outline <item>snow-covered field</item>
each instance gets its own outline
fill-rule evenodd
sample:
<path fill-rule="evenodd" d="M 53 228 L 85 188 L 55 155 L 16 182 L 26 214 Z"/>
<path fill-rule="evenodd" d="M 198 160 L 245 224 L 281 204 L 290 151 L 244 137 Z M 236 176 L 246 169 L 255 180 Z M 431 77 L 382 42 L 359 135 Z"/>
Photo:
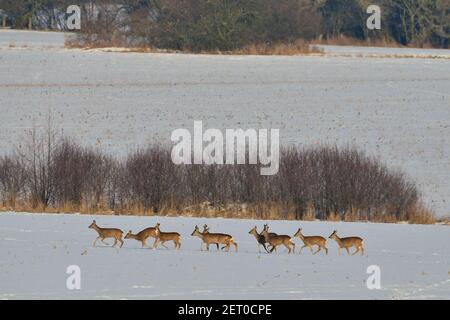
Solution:
<path fill-rule="evenodd" d="M 64 43 L 65 37 L 64 33 L 56 32 L 35 31 L 17 30 L 0 29 L 0 47 L 36 48 L 46 49 L 53 48 L 60 48 L 64 47 Z"/>
<path fill-rule="evenodd" d="M 417 58 L 424 57 L 445 58 L 450 59 L 450 50 L 446 49 L 413 48 L 369 47 L 346 46 L 328 45 L 319 45 L 316 47 L 322 48 L 325 53 L 331 55 L 337 56 L 342 55 L 364 56 L 373 57 L 394 56 L 398 56 L 419 57 Z"/>
<path fill-rule="evenodd" d="M 156 141 L 171 145 L 170 132 L 179 127 L 192 129 L 194 120 L 202 120 L 205 128 L 281 128 L 281 145 L 296 144 L 308 145 L 320 143 L 354 144 L 371 154 L 378 156 L 390 166 L 402 168 L 417 181 L 425 197 L 426 205 L 435 210 L 438 215 L 448 215 L 450 211 L 450 92 L 450 59 L 416 59 L 348 57 L 331 55 L 319 56 L 238 56 L 128 53 L 62 49 L 63 35 L 58 33 L 15 31 L 0 31 L 0 154 L 11 152 L 24 138 L 26 130 L 46 123 L 47 113 L 51 112 L 60 131 L 75 138 L 83 144 L 90 144 L 109 152 L 119 155 Z M 373 48 L 338 47 L 328 46 L 326 52 L 370 52 Z M 449 54 L 450 50 L 403 49 L 409 54 Z M 398 53 L 401 49 L 375 48 L 377 52 Z M 29 44 L 26 48 L 8 46 L 14 42 Z"/>
<path fill-rule="evenodd" d="M 177 128 L 192 128 L 194 120 L 203 120 L 204 127 L 225 128 L 281 128 L 281 145 L 298 144 L 307 145 L 321 143 L 354 144 L 395 167 L 400 167 L 418 182 L 428 204 L 439 216 L 450 213 L 450 67 L 449 50 L 336 47 L 327 45 L 324 56 L 237 56 L 123 53 L 63 49 L 64 36 L 58 33 L 0 30 L 0 155 L 10 152 L 23 141 L 27 129 L 45 124 L 46 115 L 51 112 L 58 130 L 84 143 L 118 155 L 153 142 L 170 143 L 170 133 Z M 341 235 L 358 235 L 365 239 L 367 253 L 363 256 L 338 256 L 336 243 L 329 241 L 330 255 L 294 254 L 258 254 L 255 239 L 247 233 L 256 223 L 261 230 L 264 221 L 182 218 L 103 216 L 96 217 L 99 225 L 137 231 L 160 221 L 162 230 L 181 232 L 183 239 L 181 251 L 141 249 L 139 243 L 128 239 L 122 249 L 91 246 L 97 234 L 89 228 L 92 216 L 0 213 L 0 299 L 37 298 L 141 298 L 170 299 L 187 298 L 282 299 L 337 298 L 450 299 L 450 228 L 446 226 L 425 226 L 392 224 L 270 221 L 271 230 L 292 235 L 301 225 L 306 233 L 328 236 L 335 227 Z M 216 232 L 231 233 L 239 243 L 240 253 L 200 252 L 200 240 L 190 236 L 194 226 L 206 223 Z M 82 289 L 74 292 L 66 288 L 66 270 L 69 265 L 78 265 L 81 269 Z M 366 288 L 367 269 L 371 264 L 381 267 L 381 290 L 370 290 Z M 380 55 L 419 55 L 421 59 L 376 58 Z M 441 59 L 428 59 L 423 56 L 439 56 Z"/>
<path fill-rule="evenodd" d="M 0 221 L 0 299 L 40 298 L 97 299 L 129 298 L 144 299 L 332 299 L 450 299 L 450 227 L 388 224 L 316 222 L 268 221 L 271 231 L 293 235 L 300 225 L 306 235 L 322 235 L 327 237 L 336 228 L 341 236 L 356 235 L 364 237 L 366 252 L 364 256 L 338 256 L 336 242 L 328 240 L 329 254 L 312 255 L 307 249 L 300 254 L 288 255 L 283 248 L 276 254 L 258 253 L 255 239 L 247 232 L 256 224 L 260 230 L 264 221 L 217 219 L 155 217 L 59 215 L 1 213 Z M 180 250 L 160 248 L 156 250 L 144 249 L 134 240 L 126 240 L 121 250 L 99 244 L 94 248 L 92 243 L 97 233 L 88 227 L 93 217 L 100 226 L 121 228 L 125 233 L 129 229 L 136 231 L 160 222 L 162 231 L 178 231 L 182 236 L 182 245 Z M 200 251 L 200 239 L 190 236 L 195 224 L 201 225 L 208 223 L 212 232 L 224 232 L 232 234 L 239 244 L 239 252 L 218 252 L 213 247 L 210 252 Z M 81 290 L 68 290 L 66 286 L 67 277 L 66 270 L 69 265 L 79 265 L 81 272 Z M 367 269 L 371 265 L 378 265 L 381 271 L 381 289 L 369 290 L 366 285 Z M 300 246 L 300 240 L 296 239 L 297 250 Z"/>

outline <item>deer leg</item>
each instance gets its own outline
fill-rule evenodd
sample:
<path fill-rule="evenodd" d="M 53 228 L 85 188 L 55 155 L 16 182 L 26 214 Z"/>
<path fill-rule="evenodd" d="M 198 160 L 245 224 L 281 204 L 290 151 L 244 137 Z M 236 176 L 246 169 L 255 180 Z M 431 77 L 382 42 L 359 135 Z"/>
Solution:
<path fill-rule="evenodd" d="M 96 246 L 96 242 L 100 239 L 100 236 L 96 238 L 93 244 L 94 248 Z"/>
<path fill-rule="evenodd" d="M 325 249 L 326 254 L 328 254 L 328 248 L 324 246 L 323 248 Z"/>
<path fill-rule="evenodd" d="M 338 251 L 338 255 L 341 255 L 341 248 L 339 246 Z"/>
<path fill-rule="evenodd" d="M 266 244 L 262 244 L 262 245 L 267 253 L 269 253 L 269 251 L 265 245 Z"/>
<path fill-rule="evenodd" d="M 364 255 L 364 247 L 363 246 L 359 247 L 361 248 L 361 255 Z"/>
<path fill-rule="evenodd" d="M 159 243 L 159 239 L 158 238 L 154 238 L 154 243 L 153 241 L 152 249 L 155 249 Z"/>
<path fill-rule="evenodd" d="M 348 254 L 349 256 L 350 254 L 350 252 L 348 247 L 345 248 Z"/>
<path fill-rule="evenodd" d="M 120 248 L 122 248 L 123 244 L 124 243 L 122 239 L 121 238 L 119 239 L 120 243 Z"/>
<path fill-rule="evenodd" d="M 303 245 L 300 250 L 300 255 L 301 253 L 304 247 L 305 249 L 306 245 Z"/>
<path fill-rule="evenodd" d="M 233 243 L 235 247 L 236 252 L 238 252 L 238 244 L 234 242 Z"/>
<path fill-rule="evenodd" d="M 117 243 L 117 239 L 115 237 L 114 242 L 112 246 L 113 247 L 115 247 Z"/>
<path fill-rule="evenodd" d="M 102 243 L 103 243 L 107 245 L 109 245 L 109 243 L 105 242 L 105 239 L 103 238 L 101 238 Z"/>
<path fill-rule="evenodd" d="M 311 245 L 309 245 L 308 248 L 309 248 L 311 253 L 313 254 L 313 250 Z"/>
<path fill-rule="evenodd" d="M 321 252 L 321 248 L 318 244 L 318 248 L 317 251 L 314 252 L 314 255 L 318 253 L 320 250 Z"/>
<path fill-rule="evenodd" d="M 165 245 L 165 241 L 162 241 L 161 244 L 165 249 L 170 249 Z"/>
<path fill-rule="evenodd" d="M 359 247 L 356 247 L 355 250 L 351 255 L 353 256 L 360 251 Z"/>
<path fill-rule="evenodd" d="M 287 244 L 283 243 L 284 246 L 288 249 L 288 253 L 291 253 L 291 247 Z"/>

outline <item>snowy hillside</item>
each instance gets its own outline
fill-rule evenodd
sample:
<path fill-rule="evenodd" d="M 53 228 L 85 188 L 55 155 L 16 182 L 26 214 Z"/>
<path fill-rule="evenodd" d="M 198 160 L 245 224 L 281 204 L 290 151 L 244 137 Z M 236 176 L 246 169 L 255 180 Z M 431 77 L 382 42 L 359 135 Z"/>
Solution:
<path fill-rule="evenodd" d="M 338 256 L 336 243 L 328 238 L 329 255 L 321 253 L 313 256 L 307 249 L 298 255 L 300 241 L 296 238 L 297 254 L 289 255 L 281 247 L 278 254 L 258 254 L 255 239 L 247 232 L 256 224 L 260 231 L 264 221 L 246 220 L 149 217 L 95 216 L 99 226 L 120 228 L 125 232 L 130 229 L 135 232 L 160 222 L 162 231 L 178 231 L 182 236 L 182 245 L 179 251 L 161 248 L 156 250 L 144 249 L 134 240 L 127 240 L 121 249 L 107 247 L 98 243 L 99 247 L 91 247 L 97 233 L 88 227 L 92 220 L 93 216 L 1 213 L 0 221 L 0 299 L 41 298 L 55 299 L 60 298 L 79 299 L 83 298 L 104 299 L 120 298 L 155 299 L 294 299 L 327 298 L 344 299 L 348 298 L 365 299 L 422 299 L 427 298 L 450 299 L 450 226 L 387 224 L 277 221 L 268 221 L 271 231 L 293 235 L 300 225 L 306 235 L 322 235 L 327 237 L 336 228 L 340 236 L 357 235 L 364 238 L 366 250 L 365 256 Z M 208 224 L 213 232 L 231 233 L 239 244 L 239 252 L 217 252 L 213 247 L 210 252 L 200 251 L 200 239 L 190 236 L 195 224 Z M 66 270 L 69 265 L 78 265 L 81 271 L 81 290 L 68 290 L 66 286 L 67 277 Z M 381 289 L 370 290 L 366 287 L 367 269 L 371 265 L 378 265 L 381 271 Z"/>

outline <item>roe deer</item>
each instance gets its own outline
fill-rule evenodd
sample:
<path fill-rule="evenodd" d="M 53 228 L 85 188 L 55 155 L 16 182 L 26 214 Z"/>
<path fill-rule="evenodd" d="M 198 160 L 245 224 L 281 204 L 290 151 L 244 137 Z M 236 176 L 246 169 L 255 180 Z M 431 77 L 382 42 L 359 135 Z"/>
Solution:
<path fill-rule="evenodd" d="M 284 245 L 288 250 L 288 253 L 291 253 L 291 246 L 293 254 L 295 250 L 295 244 L 291 241 L 291 237 L 287 235 L 280 235 L 267 232 L 269 228 L 266 224 L 265 227 L 261 234 L 264 236 L 267 241 L 272 247 L 270 251 L 271 252 L 275 251 L 276 253 L 276 247 L 280 245 Z"/>
<path fill-rule="evenodd" d="M 96 242 L 100 239 L 103 243 L 109 245 L 103 240 L 109 238 L 114 238 L 114 242 L 112 246 L 113 247 L 118 243 L 116 242 L 120 242 L 120 247 L 122 247 L 123 243 L 122 237 L 123 231 L 119 229 L 115 228 L 102 228 L 98 226 L 97 225 L 95 220 L 93 220 L 93 221 L 89 227 L 90 228 L 95 230 L 98 234 L 98 236 L 95 240 L 93 244 L 94 248 L 96 246 Z"/>
<path fill-rule="evenodd" d="M 155 238 L 154 245 L 156 241 L 156 228 L 160 226 L 158 222 L 154 227 L 150 227 L 145 229 L 141 231 L 136 234 L 133 234 L 131 230 L 129 230 L 125 237 L 125 239 L 134 239 L 141 242 L 143 248 L 144 247 L 148 246 L 147 244 L 147 240 L 150 236 L 151 237 Z"/>
<path fill-rule="evenodd" d="M 181 237 L 179 233 L 175 232 L 161 232 L 159 226 L 159 224 L 157 224 L 156 229 L 156 236 L 155 241 L 152 248 L 156 248 L 159 243 L 165 248 L 167 249 L 169 248 L 165 246 L 165 242 L 169 241 L 173 241 L 175 249 L 179 249 L 181 245 Z"/>
<path fill-rule="evenodd" d="M 264 224 L 263 231 L 266 230 L 268 231 L 269 227 L 268 224 Z M 278 234 L 273 232 L 268 232 L 268 235 L 275 236 Z M 265 236 L 266 240 L 266 243 L 268 243 L 267 239 Z M 263 235 L 263 232 L 261 232 L 261 235 Z"/>
<path fill-rule="evenodd" d="M 260 254 L 260 249 L 261 245 L 263 246 L 267 253 L 269 253 L 269 251 L 266 246 L 266 239 L 262 234 L 258 233 L 257 228 L 255 225 L 249 232 L 249 234 L 252 234 L 255 238 L 258 244 L 258 251 Z"/>
<path fill-rule="evenodd" d="M 345 248 L 349 256 L 350 254 L 349 248 L 354 247 L 356 248 L 356 251 L 351 255 L 355 255 L 357 252 L 361 251 L 361 255 L 364 255 L 363 239 L 359 237 L 351 237 L 339 238 L 335 229 L 332 234 L 328 237 L 331 239 L 334 239 L 337 243 L 339 247 L 338 251 L 339 255 L 342 248 Z"/>
<path fill-rule="evenodd" d="M 209 233 L 209 227 L 205 224 L 203 227 L 203 234 Z M 210 244 L 215 244 L 217 248 L 218 251 L 219 249 L 219 244 L 220 243 L 212 243 Z M 220 248 L 222 251 L 225 247 L 225 246 L 221 248 Z"/>
<path fill-rule="evenodd" d="M 236 252 L 238 251 L 238 246 L 231 235 L 218 233 L 209 233 L 207 226 L 206 228 L 206 232 L 200 232 L 198 226 L 196 225 L 194 230 L 191 235 L 191 236 L 195 236 L 199 237 L 206 246 L 206 248 L 209 252 L 209 245 L 212 244 L 216 244 L 218 247 L 218 244 L 224 244 L 227 251 L 228 252 L 230 248 L 230 245 L 234 244 Z M 201 249 L 204 248 L 202 244 Z"/>
<path fill-rule="evenodd" d="M 323 248 L 325 250 L 326 254 L 328 254 L 328 250 L 326 246 L 326 240 L 324 237 L 320 236 L 304 236 L 301 231 L 303 229 L 299 228 L 297 232 L 295 233 L 293 237 L 297 237 L 302 240 L 304 244 L 300 249 L 300 253 L 301 253 L 303 248 L 307 247 L 310 249 L 311 253 L 316 254 Z M 312 246 L 314 245 L 318 246 L 317 247 L 317 251 L 313 252 Z"/>

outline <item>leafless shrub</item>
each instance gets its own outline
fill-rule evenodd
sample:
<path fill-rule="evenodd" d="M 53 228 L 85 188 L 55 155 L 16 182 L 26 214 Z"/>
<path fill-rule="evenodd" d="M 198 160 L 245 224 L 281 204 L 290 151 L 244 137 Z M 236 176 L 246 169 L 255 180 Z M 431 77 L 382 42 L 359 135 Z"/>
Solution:
<path fill-rule="evenodd" d="M 414 183 L 399 170 L 388 168 L 378 158 L 370 157 L 355 147 L 319 146 L 301 148 L 292 146 L 281 150 L 279 173 L 272 176 L 261 176 L 259 165 L 176 165 L 172 162 L 169 148 L 158 145 L 133 152 L 123 159 L 116 159 L 97 150 L 83 147 L 68 139 L 61 139 L 56 142 L 50 131 L 38 137 L 32 133 L 28 151 L 19 156 L 0 158 L 0 195 L 4 202 L 14 203 L 19 196 L 29 201 L 31 207 L 48 206 L 70 210 L 114 212 L 124 214 L 184 214 L 214 216 L 292 219 L 320 219 L 349 221 L 364 220 L 387 222 L 406 220 L 416 223 L 433 223 L 434 217 L 421 203 L 421 197 Z"/>
<path fill-rule="evenodd" d="M 27 178 L 27 188 L 29 192 L 30 201 L 33 208 L 40 207 L 46 208 L 50 203 L 54 194 L 54 188 L 52 176 L 53 168 L 53 158 L 55 149 L 57 145 L 55 129 L 52 124 L 52 119 L 49 114 L 47 121 L 47 126 L 44 128 L 38 128 L 35 126 L 30 130 L 24 144 L 19 146 L 18 153 L 25 166 Z"/>
<path fill-rule="evenodd" d="M 67 204 L 80 207 L 79 206 L 83 205 L 87 208 L 106 207 L 106 192 L 112 178 L 114 165 L 112 158 L 90 148 L 83 148 L 68 139 L 64 139 L 57 147 L 54 151 L 52 165 L 53 163 L 52 178 L 55 190 L 54 199 L 55 205 L 60 206 Z"/>
<path fill-rule="evenodd" d="M 145 212 L 150 209 L 154 212 L 158 211 L 162 205 L 168 204 L 173 195 L 172 193 L 176 187 L 175 182 L 176 174 L 175 169 L 170 157 L 170 152 L 157 146 L 142 151 L 140 150 L 130 155 L 126 160 L 119 173 L 121 183 L 119 187 L 120 199 L 124 203 L 143 206 Z"/>
<path fill-rule="evenodd" d="M 0 198 L 4 206 L 10 206 L 14 207 L 16 205 L 16 201 L 20 199 L 24 195 L 26 191 L 26 179 L 27 179 L 25 166 L 21 160 L 18 156 L 4 156 L 0 158 Z"/>

